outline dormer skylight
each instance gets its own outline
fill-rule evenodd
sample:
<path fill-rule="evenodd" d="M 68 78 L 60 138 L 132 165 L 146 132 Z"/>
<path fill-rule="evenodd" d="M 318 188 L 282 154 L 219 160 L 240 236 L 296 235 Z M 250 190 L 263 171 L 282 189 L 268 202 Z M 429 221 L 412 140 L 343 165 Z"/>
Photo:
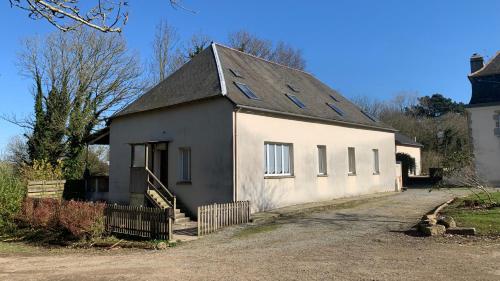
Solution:
<path fill-rule="evenodd" d="M 235 77 L 240 78 L 245 78 L 236 70 L 231 68 L 229 69 L 230 71 Z"/>
<path fill-rule="evenodd" d="M 379 122 L 379 120 L 370 114 L 366 112 L 363 110 L 361 110 L 362 115 L 363 114 L 368 118 L 374 122 Z"/>
<path fill-rule="evenodd" d="M 344 116 L 345 114 L 345 112 L 337 106 L 331 103 L 327 103 L 328 106 L 338 114 L 341 116 Z"/>
<path fill-rule="evenodd" d="M 339 102 L 339 101 L 335 96 L 331 95 L 330 96 L 334 101 Z"/>
<path fill-rule="evenodd" d="M 234 82 L 235 84 L 246 97 L 250 99 L 256 100 L 260 100 L 260 98 L 256 95 L 253 92 L 247 85 L 242 83 Z"/>
<path fill-rule="evenodd" d="M 288 83 L 286 84 L 289 89 L 296 93 L 300 92 L 300 90 L 296 87 L 295 86 Z"/>
<path fill-rule="evenodd" d="M 306 107 L 304 103 L 297 97 L 293 95 L 289 94 L 285 94 L 292 102 L 300 108 L 302 109 Z"/>

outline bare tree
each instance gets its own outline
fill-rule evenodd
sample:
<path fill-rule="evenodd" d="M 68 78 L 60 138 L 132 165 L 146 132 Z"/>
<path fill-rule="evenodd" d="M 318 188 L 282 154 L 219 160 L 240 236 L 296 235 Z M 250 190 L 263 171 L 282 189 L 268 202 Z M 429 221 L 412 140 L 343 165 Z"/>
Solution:
<path fill-rule="evenodd" d="M 150 64 L 150 72 L 153 84 L 156 84 L 165 79 L 170 74 L 179 68 L 179 64 L 181 63 L 178 58 L 178 50 L 176 50 L 179 41 L 179 37 L 175 28 L 165 21 L 161 21 L 156 27 L 155 36 L 152 43 L 153 51 L 153 55 Z"/>
<path fill-rule="evenodd" d="M 186 61 L 192 58 L 199 53 L 209 46 L 212 40 L 211 39 L 208 35 L 201 33 L 195 33 L 190 39 L 187 43 L 186 47 L 185 48 L 185 53 L 187 54 L 185 58 Z"/>
<path fill-rule="evenodd" d="M 87 26 L 102 32 L 121 32 L 123 26 L 128 22 L 128 1 L 124 0 L 97 0 L 86 9 L 80 0 L 9 0 L 11 7 L 16 7 L 28 12 L 28 16 L 32 19 L 36 20 L 43 19 L 63 31 L 75 30 L 82 26 Z M 168 0 L 172 7 L 192 11 L 185 8 L 182 4 L 182 0 Z M 90 1 L 86 1 L 86 4 Z"/>
<path fill-rule="evenodd" d="M 79 29 L 69 33 L 54 33 L 44 39 L 34 38 L 26 40 L 24 49 L 21 53 L 19 63 L 22 73 L 34 81 L 36 97 L 41 96 L 42 107 L 39 114 L 32 119 L 33 128 L 36 128 L 39 121 L 47 121 L 51 113 L 59 113 L 58 121 L 64 118 L 61 122 L 54 123 L 65 126 L 62 131 L 65 135 L 61 138 L 65 143 L 63 153 L 67 170 L 75 174 L 74 178 L 83 172 L 83 167 L 85 140 L 96 126 L 100 126 L 110 113 L 126 104 L 137 96 L 144 88 L 140 78 L 141 74 L 138 58 L 130 54 L 123 38 L 117 34 L 106 35 L 89 29 Z M 70 99 L 63 106 L 68 104 L 69 108 L 66 115 L 60 113 L 64 111 L 59 107 L 49 110 L 49 102 L 52 98 L 64 101 L 66 96 Z M 43 129 L 53 134 L 56 130 L 44 124 Z M 46 134 L 41 134 L 41 139 L 46 138 Z"/>
<path fill-rule="evenodd" d="M 289 44 L 280 41 L 276 46 L 271 55 L 269 59 L 274 62 L 288 66 L 292 68 L 304 70 L 306 65 L 305 60 L 302 55 L 302 50 L 294 48 Z"/>
<path fill-rule="evenodd" d="M 252 34 L 245 30 L 241 30 L 229 34 L 228 38 L 228 42 L 229 46 L 243 52 L 259 57 L 267 59 L 272 55 L 273 50 L 272 41 L 268 40 L 261 39 Z"/>
<path fill-rule="evenodd" d="M 271 40 L 262 39 L 244 30 L 240 30 L 229 34 L 228 41 L 229 46 L 236 49 L 249 54 L 268 60 L 297 69 L 301 70 L 305 69 L 306 63 L 302 55 L 302 51 L 291 46 L 291 45 L 281 41 L 274 45 Z"/>

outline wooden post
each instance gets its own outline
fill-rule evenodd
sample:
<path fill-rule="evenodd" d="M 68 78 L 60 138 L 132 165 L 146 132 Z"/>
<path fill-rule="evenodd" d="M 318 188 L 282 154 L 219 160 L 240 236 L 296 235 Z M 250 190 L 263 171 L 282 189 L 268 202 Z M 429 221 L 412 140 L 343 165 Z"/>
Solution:
<path fill-rule="evenodd" d="M 172 219 L 170 215 L 168 215 L 168 241 L 171 241 L 173 239 L 172 228 Z"/>

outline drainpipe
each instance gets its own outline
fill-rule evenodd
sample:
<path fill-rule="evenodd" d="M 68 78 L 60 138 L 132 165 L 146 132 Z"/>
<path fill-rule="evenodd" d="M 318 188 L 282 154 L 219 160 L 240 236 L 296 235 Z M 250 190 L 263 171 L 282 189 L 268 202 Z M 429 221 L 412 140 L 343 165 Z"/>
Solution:
<path fill-rule="evenodd" d="M 233 202 L 237 201 L 238 198 L 237 193 L 237 113 L 238 109 L 233 110 Z"/>

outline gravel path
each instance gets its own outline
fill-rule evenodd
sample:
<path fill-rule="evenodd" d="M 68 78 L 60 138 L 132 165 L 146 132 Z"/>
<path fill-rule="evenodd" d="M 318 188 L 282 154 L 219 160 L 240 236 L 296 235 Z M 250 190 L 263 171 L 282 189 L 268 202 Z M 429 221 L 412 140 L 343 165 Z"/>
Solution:
<path fill-rule="evenodd" d="M 110 251 L 88 251 L 48 253 L 44 251 L 30 254 L 0 254 L 0 280 L 245 280 L 450 280 L 500 280 L 500 239 L 461 238 L 453 237 L 429 238 L 415 237 L 404 232 L 416 223 L 422 214 L 454 196 L 445 191 L 431 192 L 420 189 L 389 196 L 378 197 L 343 209 L 324 210 L 319 212 L 283 217 L 273 223 L 254 226 L 236 227 L 163 251 L 122 250 Z"/>

